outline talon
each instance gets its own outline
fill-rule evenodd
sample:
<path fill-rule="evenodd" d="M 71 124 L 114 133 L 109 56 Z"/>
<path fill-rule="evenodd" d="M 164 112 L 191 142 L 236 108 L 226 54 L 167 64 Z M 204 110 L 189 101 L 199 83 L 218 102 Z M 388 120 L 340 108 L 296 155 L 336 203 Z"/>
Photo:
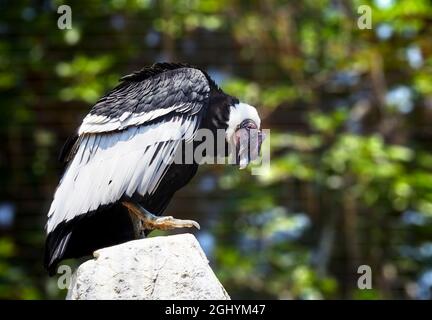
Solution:
<path fill-rule="evenodd" d="M 190 220 L 193 226 L 199 230 L 200 230 L 200 224 L 197 222 L 193 220 Z"/>
<path fill-rule="evenodd" d="M 194 227 L 200 230 L 200 226 L 199 223 L 193 220 L 187 220 L 177 219 L 171 216 L 162 217 L 156 216 L 148 211 L 137 204 L 132 203 L 127 201 L 121 202 L 129 211 L 133 215 L 142 222 L 143 229 L 152 230 L 156 229 L 163 230 L 170 230 L 176 228 Z"/>

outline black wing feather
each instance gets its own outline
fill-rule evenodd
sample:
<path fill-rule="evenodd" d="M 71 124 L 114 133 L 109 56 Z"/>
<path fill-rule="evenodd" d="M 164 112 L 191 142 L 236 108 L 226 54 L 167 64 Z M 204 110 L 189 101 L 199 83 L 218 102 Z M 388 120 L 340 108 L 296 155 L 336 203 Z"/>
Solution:
<path fill-rule="evenodd" d="M 190 114 L 194 114 L 199 111 L 199 107 L 202 103 L 208 96 L 210 84 L 208 75 L 198 69 L 188 67 L 184 64 L 163 64 L 161 67 L 159 64 L 121 78 L 123 82 L 96 103 L 90 111 L 90 115 L 103 116 L 114 119 L 119 118 L 126 112 L 134 114 L 140 114 L 170 107 L 176 104 L 180 106 L 177 112 L 187 112 Z M 180 107 L 182 103 L 190 105 L 191 99 L 195 100 L 195 104 L 198 108 L 192 110 L 188 109 L 184 110 Z M 207 81 L 203 81 L 203 75 Z"/>

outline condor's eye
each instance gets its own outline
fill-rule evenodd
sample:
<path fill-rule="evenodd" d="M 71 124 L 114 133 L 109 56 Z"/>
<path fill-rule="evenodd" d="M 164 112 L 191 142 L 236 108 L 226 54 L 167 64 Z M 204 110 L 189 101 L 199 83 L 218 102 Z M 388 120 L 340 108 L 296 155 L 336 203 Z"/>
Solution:
<path fill-rule="evenodd" d="M 257 126 L 254 121 L 250 120 L 251 119 L 247 119 L 245 120 L 240 124 L 239 128 L 245 128 L 250 130 L 251 129 L 257 129 Z"/>

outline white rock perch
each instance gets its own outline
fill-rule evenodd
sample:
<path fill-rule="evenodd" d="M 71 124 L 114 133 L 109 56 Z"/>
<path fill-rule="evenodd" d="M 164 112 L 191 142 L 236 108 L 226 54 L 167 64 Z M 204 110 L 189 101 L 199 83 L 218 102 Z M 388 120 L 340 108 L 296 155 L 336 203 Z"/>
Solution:
<path fill-rule="evenodd" d="M 150 238 L 132 241 L 115 246 L 101 249 L 94 252 L 95 259 L 84 262 L 77 270 L 73 276 L 71 287 L 66 298 L 76 300 L 95 299 L 185 299 L 189 300 L 210 299 L 231 299 L 209 266 L 207 258 L 195 237 L 190 234 L 182 234 L 170 236 Z"/>

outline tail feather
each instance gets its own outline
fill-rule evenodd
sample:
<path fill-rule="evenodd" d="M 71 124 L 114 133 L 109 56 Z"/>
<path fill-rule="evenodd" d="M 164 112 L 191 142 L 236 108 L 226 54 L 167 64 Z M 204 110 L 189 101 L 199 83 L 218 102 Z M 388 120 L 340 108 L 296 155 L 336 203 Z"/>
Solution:
<path fill-rule="evenodd" d="M 44 261 L 44 265 L 50 276 L 53 276 L 56 272 L 58 263 L 62 260 L 65 255 L 66 249 L 72 233 L 71 231 L 65 233 L 63 228 L 61 228 L 57 231 L 51 232 L 48 236 L 46 241 L 45 248 Z"/>
<path fill-rule="evenodd" d="M 104 207 L 92 212 L 78 216 L 69 221 L 60 223 L 52 232 L 48 233 L 45 245 L 44 265 L 50 276 L 53 276 L 56 272 L 58 264 L 63 260 L 71 258 L 78 258 L 90 255 L 96 250 L 105 247 L 128 241 L 133 240 L 135 236 L 132 223 L 129 215 L 127 209 L 120 204 L 113 205 Z"/>

